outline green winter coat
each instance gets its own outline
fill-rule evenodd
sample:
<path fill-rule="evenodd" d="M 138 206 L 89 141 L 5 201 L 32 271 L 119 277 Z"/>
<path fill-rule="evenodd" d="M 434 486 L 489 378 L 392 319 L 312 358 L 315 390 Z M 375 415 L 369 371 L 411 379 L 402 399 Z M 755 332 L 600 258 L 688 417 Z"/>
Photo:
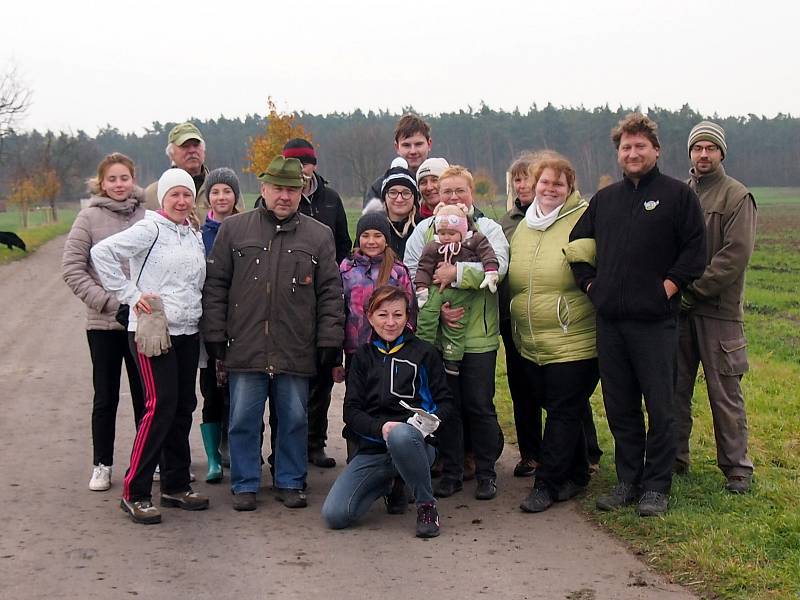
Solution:
<path fill-rule="evenodd" d="M 509 275 L 511 302 L 512 333 L 515 345 L 523 357 L 539 365 L 568 362 L 597 357 L 595 338 L 595 310 L 589 299 L 576 285 L 566 255 L 570 231 L 589 205 L 575 192 L 569 196 L 556 221 L 545 232 L 529 228 L 525 220 L 520 222 L 511 240 Z M 570 260 L 593 263 L 593 247 L 591 243 L 569 247 Z"/>

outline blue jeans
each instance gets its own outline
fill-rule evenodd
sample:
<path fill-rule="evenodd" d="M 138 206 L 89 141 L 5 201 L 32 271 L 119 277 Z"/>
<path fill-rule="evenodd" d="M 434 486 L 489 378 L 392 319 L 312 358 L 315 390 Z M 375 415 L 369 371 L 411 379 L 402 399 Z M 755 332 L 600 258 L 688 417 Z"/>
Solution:
<path fill-rule="evenodd" d="M 257 492 L 260 486 L 261 466 L 261 437 L 265 406 L 268 397 L 273 398 L 277 417 L 277 448 L 273 449 L 275 457 L 275 487 L 287 489 L 300 489 L 304 488 L 307 471 L 307 407 L 309 378 L 285 374 L 277 375 L 271 378 L 266 373 L 231 371 L 229 375 L 230 391 L 229 435 L 231 485 L 233 493 Z"/>
<path fill-rule="evenodd" d="M 322 508 L 322 515 L 329 528 L 340 529 L 351 526 L 368 511 L 373 502 L 390 493 L 394 477 L 400 474 L 411 489 L 418 504 L 434 501 L 430 473 L 430 468 L 435 458 L 435 449 L 426 443 L 421 433 L 409 424 L 403 423 L 390 431 L 387 443 L 388 452 L 379 454 L 357 454 L 338 477 L 331 488 Z"/>

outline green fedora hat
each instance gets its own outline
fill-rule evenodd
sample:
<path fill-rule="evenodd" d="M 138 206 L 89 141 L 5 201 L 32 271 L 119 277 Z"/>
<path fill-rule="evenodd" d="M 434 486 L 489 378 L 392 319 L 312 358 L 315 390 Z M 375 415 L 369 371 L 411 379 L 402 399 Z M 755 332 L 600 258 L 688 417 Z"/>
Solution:
<path fill-rule="evenodd" d="M 203 142 L 204 140 L 200 131 L 195 125 L 189 122 L 184 122 L 173 127 L 170 132 L 168 138 L 169 143 L 170 143 L 180 146 L 189 140 L 194 139 Z"/>
<path fill-rule="evenodd" d="M 286 158 L 281 155 L 277 155 L 272 161 L 264 172 L 257 177 L 260 181 L 280 186 L 301 188 L 304 184 L 302 172 L 302 163 L 296 158 Z"/>

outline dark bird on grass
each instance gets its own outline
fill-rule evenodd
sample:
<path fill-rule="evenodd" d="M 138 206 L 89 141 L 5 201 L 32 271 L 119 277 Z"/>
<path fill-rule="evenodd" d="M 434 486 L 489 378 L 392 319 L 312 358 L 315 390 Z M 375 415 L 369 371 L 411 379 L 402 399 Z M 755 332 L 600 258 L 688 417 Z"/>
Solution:
<path fill-rule="evenodd" d="M 24 251 L 27 251 L 25 243 L 16 233 L 10 232 L 0 232 L 0 245 L 5 244 L 11 251 L 15 246 L 19 248 Z"/>

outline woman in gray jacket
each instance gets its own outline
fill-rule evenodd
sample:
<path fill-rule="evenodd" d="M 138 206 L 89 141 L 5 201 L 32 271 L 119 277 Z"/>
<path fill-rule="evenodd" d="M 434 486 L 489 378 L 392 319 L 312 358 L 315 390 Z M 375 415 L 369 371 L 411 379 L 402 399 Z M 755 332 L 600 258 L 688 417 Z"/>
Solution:
<path fill-rule="evenodd" d="M 95 491 L 109 490 L 113 462 L 116 416 L 119 399 L 121 369 L 124 360 L 129 382 L 136 424 L 144 411 L 144 396 L 134 357 L 130 351 L 125 327 L 116 321 L 115 316 L 120 305 L 115 296 L 103 288 L 90 259 L 91 248 L 100 241 L 127 228 L 143 218 L 145 211 L 140 189 L 135 186 L 135 169 L 133 161 L 123 154 L 114 153 L 105 157 L 99 164 L 96 177 L 89 181 L 91 196 L 88 206 L 78 214 L 66 242 L 62 262 L 64 280 L 77 297 L 87 306 L 87 337 L 92 361 L 94 394 L 92 412 L 93 468 L 89 489 Z"/>

